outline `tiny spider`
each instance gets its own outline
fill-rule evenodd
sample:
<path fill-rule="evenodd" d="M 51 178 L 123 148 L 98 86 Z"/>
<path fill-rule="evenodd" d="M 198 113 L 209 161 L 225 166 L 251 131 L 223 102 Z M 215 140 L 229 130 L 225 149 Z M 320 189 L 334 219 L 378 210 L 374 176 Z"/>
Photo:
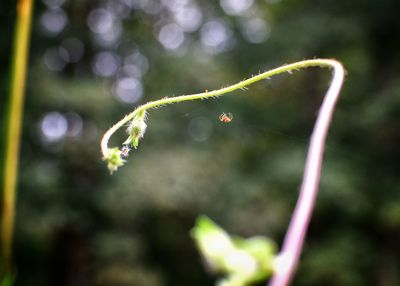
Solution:
<path fill-rule="evenodd" d="M 124 145 L 121 150 L 121 156 L 124 158 L 128 157 L 129 153 L 131 149 L 128 145 Z"/>
<path fill-rule="evenodd" d="M 219 120 L 224 123 L 230 123 L 233 119 L 233 115 L 230 113 L 223 113 L 219 116 Z"/>

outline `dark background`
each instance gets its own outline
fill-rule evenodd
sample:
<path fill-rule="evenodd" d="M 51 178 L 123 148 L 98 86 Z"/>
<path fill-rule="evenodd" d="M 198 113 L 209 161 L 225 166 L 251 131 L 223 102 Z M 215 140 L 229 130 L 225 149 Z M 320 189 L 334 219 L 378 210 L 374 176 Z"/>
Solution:
<path fill-rule="evenodd" d="M 339 59 L 346 66 L 347 77 L 329 135 L 318 200 L 302 257 L 293 285 L 372 285 L 387 286 L 400 284 L 400 189 L 399 172 L 400 106 L 399 0 L 372 1 L 226 0 L 216 1 L 176 0 L 166 1 L 144 0 L 90 1 L 68 0 L 36 0 L 34 13 L 20 162 L 15 247 L 18 275 L 16 285 L 136 285 L 145 286 L 168 285 L 214 285 L 214 277 L 205 271 L 189 234 L 198 214 L 206 214 L 230 232 L 244 236 L 267 235 L 281 243 L 297 196 L 309 138 L 319 105 L 330 81 L 330 72 L 316 68 L 278 76 L 254 85 L 246 92 L 236 92 L 221 99 L 178 104 L 152 111 L 148 120 L 148 130 L 138 149 L 132 153 L 126 166 L 110 177 L 100 154 L 99 141 L 105 130 L 139 104 L 163 97 L 211 90 L 234 83 L 266 69 L 308 58 L 323 57 Z M 15 17 L 15 1 L 3 0 L 0 9 L 1 114 L 6 93 Z M 235 117 L 230 124 L 219 123 L 218 116 L 223 112 L 230 112 Z M 112 142 L 119 145 L 124 136 L 122 131 Z"/>

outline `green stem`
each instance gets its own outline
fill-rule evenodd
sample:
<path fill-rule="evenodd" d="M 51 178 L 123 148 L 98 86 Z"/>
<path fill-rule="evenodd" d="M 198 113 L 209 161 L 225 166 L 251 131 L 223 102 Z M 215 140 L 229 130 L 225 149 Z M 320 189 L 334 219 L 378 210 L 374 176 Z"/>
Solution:
<path fill-rule="evenodd" d="M 108 143 L 112 135 L 141 112 L 154 108 L 160 107 L 169 104 L 200 99 L 215 98 L 236 90 L 243 89 L 247 86 L 266 78 L 286 72 L 291 72 L 291 71 L 309 67 L 315 67 L 315 66 L 332 68 L 339 63 L 338 62 L 330 59 L 314 59 L 310 60 L 306 60 L 287 65 L 282 66 L 265 72 L 227 87 L 211 91 L 189 95 L 185 95 L 169 98 L 165 98 L 147 103 L 137 108 L 132 112 L 127 115 L 108 130 L 104 135 L 101 141 L 101 151 L 104 158 L 108 158 L 109 150 Z"/>
<path fill-rule="evenodd" d="M 5 118 L 6 134 L 4 150 L 5 152 L 3 170 L 3 192 L 1 226 L 1 251 L 4 270 L 9 277 L 11 275 L 12 267 L 12 251 L 13 229 L 15 212 L 16 185 L 18 172 L 17 168 L 19 157 L 20 138 L 23 113 L 23 108 L 26 74 L 26 70 L 28 55 L 32 13 L 33 0 L 19 0 L 17 6 L 17 14 L 15 34 L 13 50 L 9 100 L 6 110 Z"/>

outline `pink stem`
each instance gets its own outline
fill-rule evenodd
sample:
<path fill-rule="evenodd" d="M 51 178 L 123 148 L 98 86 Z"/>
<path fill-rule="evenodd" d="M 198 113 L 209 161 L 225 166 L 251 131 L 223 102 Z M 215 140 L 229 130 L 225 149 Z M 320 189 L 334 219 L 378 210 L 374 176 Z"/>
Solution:
<path fill-rule="evenodd" d="M 334 110 L 344 79 L 344 69 L 340 63 L 332 60 L 331 65 L 334 70 L 334 75 L 330 86 L 322 103 L 314 129 L 312 134 L 302 183 L 298 200 L 284 240 L 282 249 L 276 261 L 276 266 L 274 274 L 269 283 L 269 286 L 286 286 L 290 284 L 297 266 L 312 213 L 315 204 L 320 176 L 324 147 L 327 134 Z"/>

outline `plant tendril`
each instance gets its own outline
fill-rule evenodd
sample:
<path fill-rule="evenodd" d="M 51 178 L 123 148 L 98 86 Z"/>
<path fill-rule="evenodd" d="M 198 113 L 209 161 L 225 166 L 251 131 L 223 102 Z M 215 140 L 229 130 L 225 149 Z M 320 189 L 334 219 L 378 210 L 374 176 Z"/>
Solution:
<path fill-rule="evenodd" d="M 219 89 L 195 94 L 164 98 L 144 104 L 127 115 L 108 130 L 104 135 L 101 142 L 101 151 L 111 173 L 124 164 L 121 150 L 117 147 L 109 148 L 108 143 L 111 136 L 120 128 L 130 121 L 130 126 L 133 126 L 128 133 L 129 137 L 123 144 L 129 144 L 135 148 L 144 133 L 146 125 L 144 121 L 148 110 L 170 104 L 193 100 L 219 97 L 228 93 L 239 89 L 246 90 L 246 86 L 278 74 L 295 71 L 306 67 L 327 67 L 333 69 L 333 77 L 320 109 L 316 123 L 312 134 L 307 156 L 299 197 L 286 234 L 282 248 L 275 262 L 274 272 L 268 286 L 286 286 L 290 284 L 297 266 L 317 195 L 325 142 L 332 116 L 344 79 L 344 69 L 340 62 L 332 59 L 310 59 L 282 66 L 259 74 L 235 84 Z"/>

